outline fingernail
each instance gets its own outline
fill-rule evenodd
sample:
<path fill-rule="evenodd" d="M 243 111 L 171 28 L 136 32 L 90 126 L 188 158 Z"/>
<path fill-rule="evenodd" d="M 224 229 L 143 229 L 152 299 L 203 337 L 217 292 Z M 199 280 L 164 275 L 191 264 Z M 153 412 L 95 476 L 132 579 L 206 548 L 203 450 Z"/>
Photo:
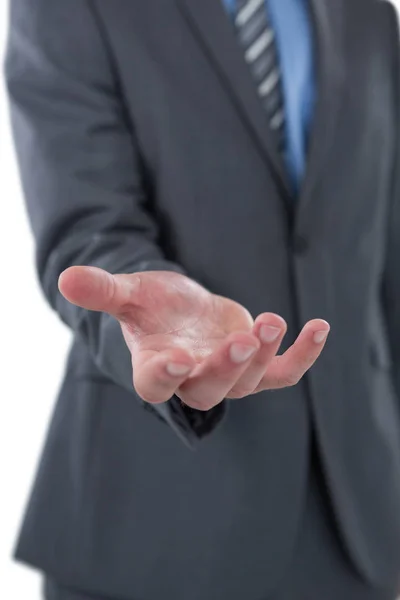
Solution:
<path fill-rule="evenodd" d="M 281 332 L 280 328 L 268 325 L 262 325 L 260 328 L 259 335 L 262 342 L 267 343 L 271 343 L 277 340 Z"/>
<path fill-rule="evenodd" d="M 327 339 L 329 332 L 329 331 L 324 330 L 326 331 L 319 331 L 315 333 L 314 334 L 314 342 L 317 344 L 321 344 Z"/>
<path fill-rule="evenodd" d="M 191 367 L 190 367 L 186 365 L 174 363 L 169 363 L 166 367 L 168 374 L 174 377 L 181 377 L 187 375 L 191 371 Z"/>
<path fill-rule="evenodd" d="M 246 362 L 252 355 L 256 353 L 257 348 L 237 343 L 233 343 L 230 349 L 230 357 L 232 362 L 240 364 Z"/>

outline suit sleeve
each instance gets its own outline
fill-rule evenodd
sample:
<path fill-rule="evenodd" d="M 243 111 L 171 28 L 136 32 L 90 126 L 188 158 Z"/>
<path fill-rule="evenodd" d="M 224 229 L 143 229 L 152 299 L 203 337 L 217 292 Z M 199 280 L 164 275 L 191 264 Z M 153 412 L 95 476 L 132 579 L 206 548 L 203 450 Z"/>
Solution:
<path fill-rule="evenodd" d="M 392 359 L 395 390 L 400 400 L 400 42 L 397 11 L 390 2 L 382 5 L 387 9 L 387 14 L 389 18 L 392 44 L 391 45 L 392 50 L 391 57 L 394 87 L 396 95 L 395 102 L 397 113 L 397 145 L 394 160 L 392 194 L 389 211 L 388 228 L 388 235 L 385 270 L 383 284 L 383 299 Z"/>
<path fill-rule="evenodd" d="M 112 60 L 90 0 L 13 0 L 10 4 L 10 26 L 5 68 L 11 108 L 11 117 L 24 194 L 37 249 L 37 266 L 40 282 L 49 303 L 76 335 L 83 339 L 99 369 L 108 377 L 134 394 L 130 356 L 117 321 L 107 315 L 83 310 L 68 303 L 58 292 L 58 277 L 63 270 L 72 265 L 94 265 L 115 273 L 130 273 L 149 270 L 171 270 L 184 273 L 181 266 L 167 259 L 157 242 L 159 235 L 157 223 L 149 207 L 149 195 L 146 189 L 146 168 L 140 153 L 133 126 L 127 117 Z M 214 429 L 223 418 L 225 403 L 206 413 L 183 407 L 179 399 L 174 396 L 169 402 L 149 408 L 165 421 L 189 447 Z"/>

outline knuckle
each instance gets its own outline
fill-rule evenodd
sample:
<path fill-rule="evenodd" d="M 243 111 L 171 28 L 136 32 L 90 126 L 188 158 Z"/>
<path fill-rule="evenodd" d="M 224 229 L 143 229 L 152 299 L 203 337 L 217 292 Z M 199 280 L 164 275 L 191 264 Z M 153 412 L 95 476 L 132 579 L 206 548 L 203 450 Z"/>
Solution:
<path fill-rule="evenodd" d="M 194 397 L 188 394 L 183 394 L 179 396 L 181 397 L 180 398 L 183 403 L 190 408 L 201 411 L 206 411 L 210 410 L 213 406 L 209 401 L 200 401 Z"/>
<path fill-rule="evenodd" d="M 290 374 L 280 380 L 281 386 L 282 387 L 292 387 L 298 384 L 301 378 L 301 377 L 296 374 Z"/>
<path fill-rule="evenodd" d="M 160 396 L 160 395 L 150 391 L 146 389 L 146 390 L 140 387 L 142 386 L 135 384 L 137 385 L 134 385 L 135 390 L 138 395 L 145 403 L 150 404 L 156 404 L 162 402 L 163 400 Z"/>
<path fill-rule="evenodd" d="M 235 386 L 229 393 L 228 397 L 234 399 L 239 399 L 244 398 L 254 393 L 254 387 L 252 388 L 242 386 L 238 387 Z"/>
<path fill-rule="evenodd" d="M 205 404 L 204 404 L 201 410 L 204 412 L 208 412 L 214 408 L 219 403 L 207 403 Z"/>
<path fill-rule="evenodd" d="M 138 393 L 139 396 L 144 403 L 151 405 L 158 404 L 160 403 L 160 399 L 159 398 L 151 397 L 151 396 Z"/>
<path fill-rule="evenodd" d="M 115 279 L 113 275 L 107 272 L 104 278 L 105 294 L 109 302 L 113 303 L 116 293 L 116 283 Z"/>

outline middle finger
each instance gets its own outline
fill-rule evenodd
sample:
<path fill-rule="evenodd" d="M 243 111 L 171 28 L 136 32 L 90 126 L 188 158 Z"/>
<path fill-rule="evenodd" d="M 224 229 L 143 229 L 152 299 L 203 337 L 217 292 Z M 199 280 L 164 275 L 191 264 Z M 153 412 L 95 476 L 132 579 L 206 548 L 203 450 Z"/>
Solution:
<path fill-rule="evenodd" d="M 221 344 L 219 348 L 215 350 L 183 384 L 176 393 L 187 405 L 200 410 L 208 410 L 223 400 L 249 365 L 253 357 L 258 351 L 260 344 L 256 336 L 250 332 L 230 334 Z"/>
<path fill-rule="evenodd" d="M 242 398 L 253 393 L 264 376 L 267 366 L 277 353 L 287 329 L 287 325 L 283 318 L 276 314 L 270 313 L 265 313 L 258 316 L 253 327 L 253 333 L 257 336 L 260 341 L 260 348 L 253 358 L 247 369 L 241 376 L 227 396 L 229 398 Z"/>

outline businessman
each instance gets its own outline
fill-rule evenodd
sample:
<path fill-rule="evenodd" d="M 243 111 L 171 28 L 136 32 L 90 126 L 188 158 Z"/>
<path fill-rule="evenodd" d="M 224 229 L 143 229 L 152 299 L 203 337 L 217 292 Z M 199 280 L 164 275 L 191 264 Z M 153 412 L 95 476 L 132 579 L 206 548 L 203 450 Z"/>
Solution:
<path fill-rule="evenodd" d="M 396 13 L 389 2 L 374 0 L 12 0 L 6 70 L 13 126 L 25 196 L 35 238 L 40 282 L 51 306 L 74 333 L 74 342 L 16 548 L 16 557 L 43 572 L 46 600 L 394 600 L 400 587 L 400 157 L 400 59 Z M 41 402 L 39 389 L 26 402 Z M 27 355 L 21 349 L 21 375 Z"/>

